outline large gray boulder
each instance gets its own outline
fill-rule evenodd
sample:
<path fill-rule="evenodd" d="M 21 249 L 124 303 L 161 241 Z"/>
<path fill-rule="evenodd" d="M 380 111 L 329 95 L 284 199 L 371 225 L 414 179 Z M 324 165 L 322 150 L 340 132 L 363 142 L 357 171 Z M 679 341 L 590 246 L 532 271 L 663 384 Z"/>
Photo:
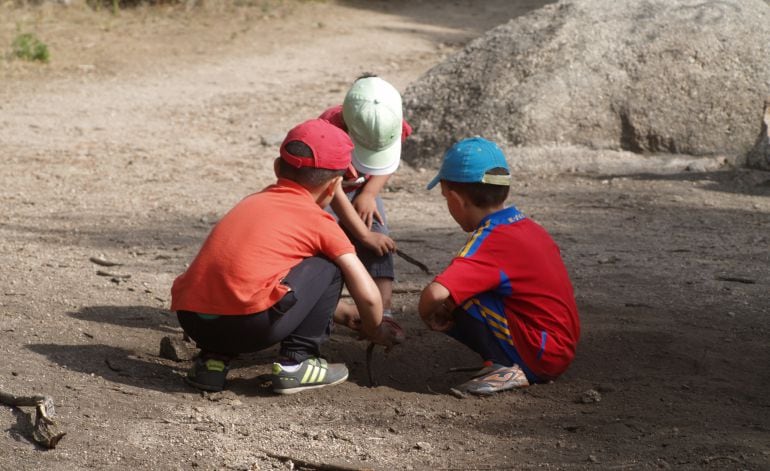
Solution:
<path fill-rule="evenodd" d="M 753 149 L 747 154 L 747 166 L 757 168 L 763 170 L 770 170 L 770 96 L 765 102 L 764 112 L 761 124 L 761 129 Z"/>
<path fill-rule="evenodd" d="M 770 93 L 770 6 L 763 0 L 562 0 L 495 28 L 432 69 L 404 91 L 406 115 L 417 131 L 404 146 L 404 160 L 416 166 L 436 166 L 444 150 L 458 139 L 478 134 L 497 141 L 505 148 L 517 146 L 575 146 L 641 153 L 744 156 L 755 144 L 765 96 Z"/>

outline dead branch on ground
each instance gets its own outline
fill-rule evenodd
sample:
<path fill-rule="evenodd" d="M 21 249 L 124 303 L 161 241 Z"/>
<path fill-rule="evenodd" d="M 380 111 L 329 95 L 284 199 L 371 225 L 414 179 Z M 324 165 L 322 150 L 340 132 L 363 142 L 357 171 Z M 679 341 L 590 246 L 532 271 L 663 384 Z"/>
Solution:
<path fill-rule="evenodd" d="M 28 406 L 34 406 L 36 410 L 34 425 L 32 433 L 32 438 L 39 444 L 49 449 L 55 448 L 58 443 L 66 434 L 65 432 L 60 432 L 54 418 L 55 412 L 53 399 L 47 396 L 17 396 L 0 390 L 0 402 L 13 407 Z"/>
<path fill-rule="evenodd" d="M 284 463 L 291 462 L 295 465 L 317 471 L 371 471 L 371 468 L 362 468 L 326 463 L 314 462 L 288 456 L 278 454 L 262 450 L 269 457 L 279 460 Z"/>

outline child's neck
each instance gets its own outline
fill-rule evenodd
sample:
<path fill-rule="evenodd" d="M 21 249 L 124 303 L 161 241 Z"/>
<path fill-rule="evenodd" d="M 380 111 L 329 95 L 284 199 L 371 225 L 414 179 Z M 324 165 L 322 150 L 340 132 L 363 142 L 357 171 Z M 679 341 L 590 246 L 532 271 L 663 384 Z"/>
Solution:
<path fill-rule="evenodd" d="M 504 204 L 503 204 L 490 207 L 482 208 L 474 206 L 469 206 L 467 215 L 469 226 L 472 226 L 474 229 L 478 227 L 482 220 L 488 216 L 505 208 Z"/>

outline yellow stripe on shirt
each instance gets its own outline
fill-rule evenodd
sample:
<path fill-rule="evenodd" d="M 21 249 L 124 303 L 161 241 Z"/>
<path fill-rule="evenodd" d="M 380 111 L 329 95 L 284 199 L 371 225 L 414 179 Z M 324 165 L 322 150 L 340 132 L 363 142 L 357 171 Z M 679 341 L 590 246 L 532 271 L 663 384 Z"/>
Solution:
<path fill-rule="evenodd" d="M 475 298 L 472 298 L 462 306 L 467 310 L 472 305 L 478 306 L 481 315 L 486 319 L 487 323 L 493 330 L 493 334 L 497 337 L 513 345 L 513 343 L 509 328 L 508 330 L 507 318 L 493 311 L 481 304 L 479 300 Z"/>
<path fill-rule="evenodd" d="M 477 229 L 473 234 L 464 247 L 457 255 L 459 257 L 464 257 L 468 252 L 477 240 L 489 226 L 492 220 L 487 220 L 485 224 Z"/>

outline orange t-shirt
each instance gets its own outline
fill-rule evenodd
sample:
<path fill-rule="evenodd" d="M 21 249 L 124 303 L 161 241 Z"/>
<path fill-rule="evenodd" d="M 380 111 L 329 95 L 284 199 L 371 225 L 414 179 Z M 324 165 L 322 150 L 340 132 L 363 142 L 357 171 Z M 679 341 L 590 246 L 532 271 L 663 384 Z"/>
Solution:
<path fill-rule="evenodd" d="M 171 309 L 222 315 L 244 315 L 263 311 L 271 307 L 285 295 L 289 288 L 280 283 L 291 269 L 307 258 L 322 255 L 333 260 L 346 253 L 354 253 L 355 249 L 334 218 L 317 205 L 308 190 L 291 180 L 279 179 L 277 183 L 245 198 L 227 213 L 213 229 L 188 269 L 174 281 L 171 291 L 172 297 Z"/>

